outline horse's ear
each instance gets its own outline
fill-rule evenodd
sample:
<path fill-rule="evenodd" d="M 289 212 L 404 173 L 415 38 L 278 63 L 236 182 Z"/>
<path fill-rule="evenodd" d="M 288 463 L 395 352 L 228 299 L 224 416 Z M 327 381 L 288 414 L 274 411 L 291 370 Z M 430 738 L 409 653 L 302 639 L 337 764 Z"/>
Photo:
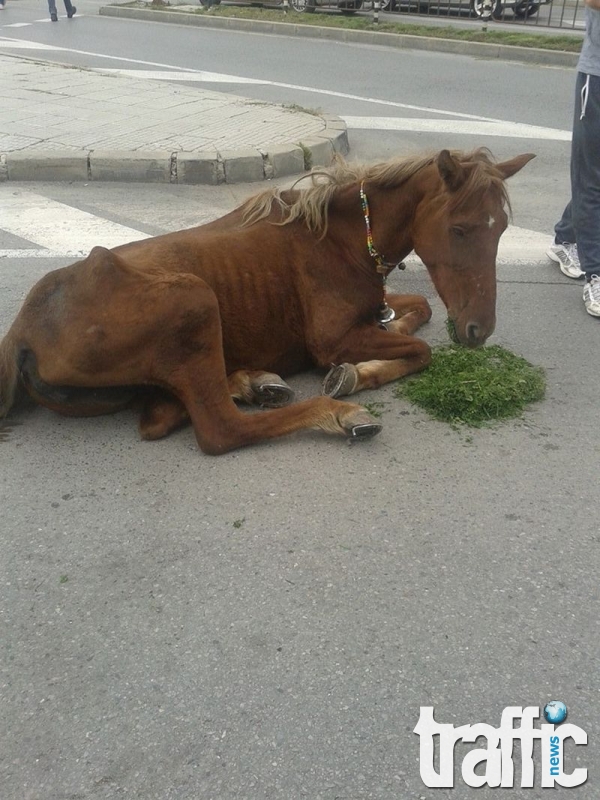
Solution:
<path fill-rule="evenodd" d="M 437 165 L 441 176 L 450 191 L 457 191 L 463 184 L 466 177 L 466 173 L 459 161 L 455 159 L 447 149 L 443 149 L 437 156 Z"/>
<path fill-rule="evenodd" d="M 531 160 L 537 156 L 534 154 L 530 153 L 519 155 L 508 161 L 496 164 L 496 168 L 500 171 L 505 179 L 509 178 L 518 172 Z"/>

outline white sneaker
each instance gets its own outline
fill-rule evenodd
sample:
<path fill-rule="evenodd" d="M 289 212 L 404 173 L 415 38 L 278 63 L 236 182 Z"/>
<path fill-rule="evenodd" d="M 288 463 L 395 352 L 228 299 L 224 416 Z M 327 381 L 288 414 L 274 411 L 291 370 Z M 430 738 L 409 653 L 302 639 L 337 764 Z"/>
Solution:
<path fill-rule="evenodd" d="M 581 269 L 576 243 L 564 243 L 562 244 L 552 244 L 547 252 L 547 256 L 553 261 L 559 264 L 561 271 L 568 277 L 576 279 L 581 277 L 585 274 Z"/>
<path fill-rule="evenodd" d="M 583 298 L 586 310 L 592 316 L 600 317 L 600 277 L 596 275 L 593 275 L 590 281 L 585 283 L 583 293 Z"/>

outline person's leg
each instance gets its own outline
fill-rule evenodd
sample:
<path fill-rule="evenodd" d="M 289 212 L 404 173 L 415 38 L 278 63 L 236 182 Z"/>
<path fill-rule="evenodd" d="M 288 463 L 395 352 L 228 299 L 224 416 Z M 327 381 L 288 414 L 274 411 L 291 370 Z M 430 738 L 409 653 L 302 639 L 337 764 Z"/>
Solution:
<path fill-rule="evenodd" d="M 76 8 L 71 2 L 71 0 L 64 0 L 65 9 L 67 13 L 67 18 L 72 18 L 76 12 Z"/>
<path fill-rule="evenodd" d="M 575 227 L 573 219 L 573 199 L 575 188 L 573 180 L 573 165 L 578 157 L 573 136 L 571 148 L 571 199 L 567 204 L 559 221 L 555 226 L 555 240 L 546 253 L 550 259 L 558 264 L 563 274 L 568 277 L 577 279 L 583 277 L 584 273 L 581 269 Z M 580 98 L 579 73 L 578 73 L 575 90 L 575 99 L 572 128 L 574 130 L 578 122 L 580 114 L 580 103 L 578 107 L 578 98 Z"/>
<path fill-rule="evenodd" d="M 600 317 L 600 148 L 597 144 L 600 140 L 600 77 L 578 73 L 576 87 L 575 118 L 573 128 L 573 152 L 571 164 L 571 174 L 573 205 L 572 209 L 573 221 L 581 266 L 586 275 L 586 285 L 584 289 L 584 299 L 588 313 Z"/>
<path fill-rule="evenodd" d="M 582 266 L 588 278 L 593 274 L 600 275 L 600 86 L 600 77 L 583 75 L 579 72 L 577 79 L 576 116 L 573 129 L 573 155 L 571 163 L 571 173 L 573 204 L 573 222 Z"/>
<path fill-rule="evenodd" d="M 573 228 L 572 215 L 572 203 L 570 199 L 564 210 L 561 218 L 555 226 L 555 244 L 571 243 L 575 243 L 575 232 Z"/>
<path fill-rule="evenodd" d="M 56 4 L 55 0 L 48 0 L 48 4 L 50 15 L 50 17 L 53 22 L 58 20 L 56 5 Z"/>
<path fill-rule="evenodd" d="M 550 247 L 547 252 L 548 257 L 553 261 L 558 264 L 564 275 L 571 278 L 581 278 L 584 274 L 580 267 L 575 232 L 572 219 L 572 201 L 569 201 L 563 212 L 561 219 L 555 226 L 555 238 L 554 242 Z"/>

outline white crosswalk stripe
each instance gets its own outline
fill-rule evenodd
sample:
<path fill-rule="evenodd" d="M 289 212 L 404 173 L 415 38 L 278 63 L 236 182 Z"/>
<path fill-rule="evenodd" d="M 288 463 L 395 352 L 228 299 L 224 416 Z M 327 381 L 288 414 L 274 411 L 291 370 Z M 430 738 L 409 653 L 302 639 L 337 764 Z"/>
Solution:
<path fill-rule="evenodd" d="M 397 131 L 408 131 L 441 134 L 446 133 L 469 135 L 520 138 L 542 140 L 571 141 L 571 131 L 544 127 L 514 122 L 478 120 L 412 118 L 404 117 L 363 117 L 341 115 L 349 129 Z"/>
<path fill-rule="evenodd" d="M 99 245 L 110 248 L 132 241 L 148 238 L 148 234 L 29 191 L 17 191 L 2 197 L 2 216 L 0 220 L 0 230 L 31 244 L 31 248 L 24 247 L 0 249 L 0 258 L 84 258 L 94 246 Z M 498 255 L 498 264 L 516 265 L 546 262 L 545 252 L 552 236 L 516 226 L 510 226 L 501 238 Z M 409 264 L 416 265 L 421 262 L 414 256 L 409 259 Z"/>
<path fill-rule="evenodd" d="M 29 250 L 22 248 L 11 250 L 0 250 L 0 257 L 47 257 L 71 257 L 75 258 L 86 256 L 96 244 L 111 248 L 131 241 L 147 238 L 147 234 L 28 191 L 18 191 L 2 197 L 2 216 L 0 220 L 0 229 L 38 246 Z"/>

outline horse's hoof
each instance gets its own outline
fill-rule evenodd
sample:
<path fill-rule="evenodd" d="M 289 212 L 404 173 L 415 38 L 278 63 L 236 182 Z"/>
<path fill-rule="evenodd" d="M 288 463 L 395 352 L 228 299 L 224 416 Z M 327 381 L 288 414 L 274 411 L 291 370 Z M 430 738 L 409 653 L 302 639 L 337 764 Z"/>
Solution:
<path fill-rule="evenodd" d="M 345 363 L 344 364 L 333 366 L 325 377 L 322 388 L 322 394 L 333 398 L 352 394 L 356 389 L 359 377 L 357 368 L 353 364 Z"/>
<path fill-rule="evenodd" d="M 294 393 L 290 386 L 280 379 L 276 382 L 269 383 L 263 382 L 253 386 L 254 401 L 260 406 L 266 408 L 277 408 L 282 407 L 292 402 L 294 398 Z"/>
<path fill-rule="evenodd" d="M 350 440 L 351 442 L 369 439 L 375 436 L 381 432 L 383 426 L 375 422 L 370 423 L 364 423 L 353 426 L 350 430 Z"/>

